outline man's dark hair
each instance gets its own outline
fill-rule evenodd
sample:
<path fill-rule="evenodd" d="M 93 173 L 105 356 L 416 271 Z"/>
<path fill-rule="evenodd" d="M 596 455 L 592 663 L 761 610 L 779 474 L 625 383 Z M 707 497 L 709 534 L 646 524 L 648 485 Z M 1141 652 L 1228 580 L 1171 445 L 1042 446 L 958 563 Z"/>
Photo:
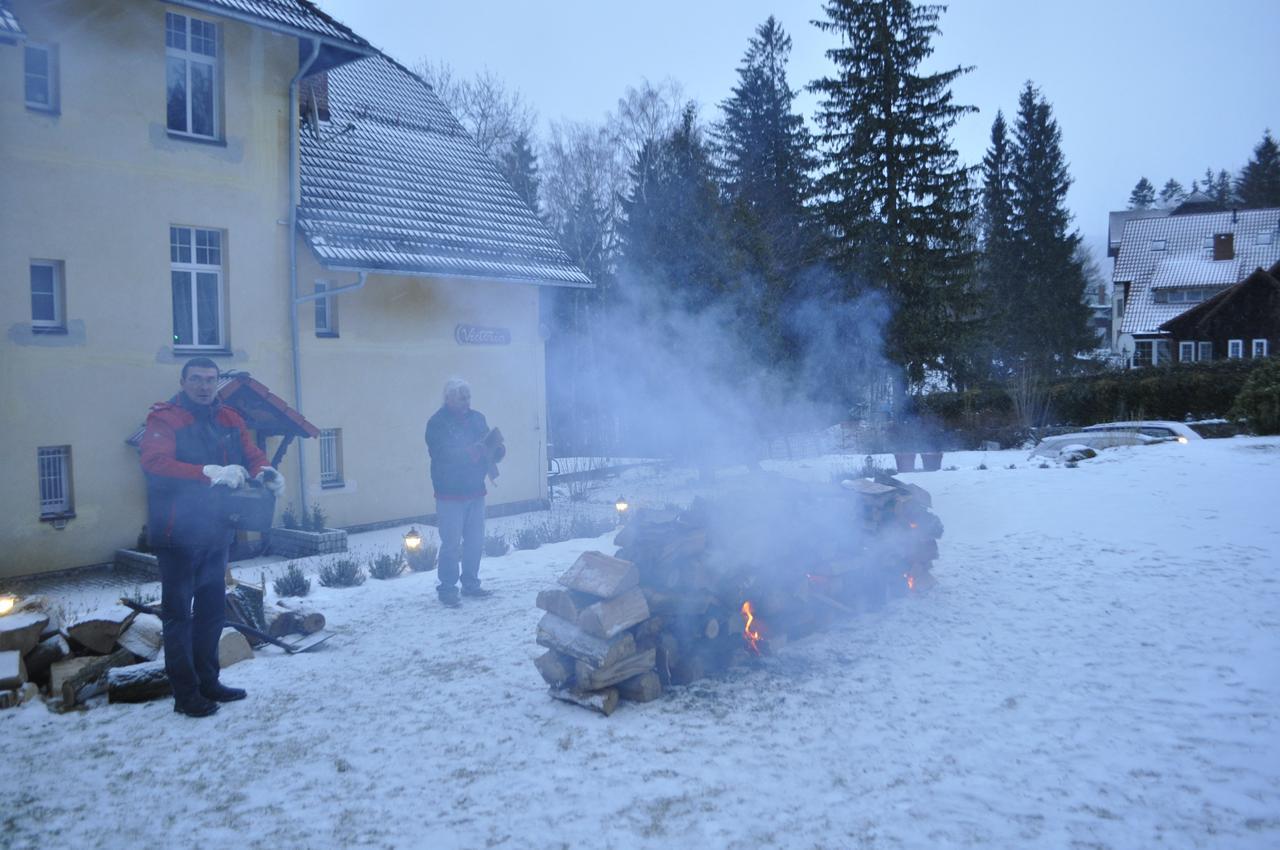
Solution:
<path fill-rule="evenodd" d="M 187 361 L 183 366 L 180 378 L 184 381 L 187 376 L 188 371 L 192 368 L 209 368 L 218 369 L 217 364 L 209 358 L 205 357 L 196 357 Z"/>

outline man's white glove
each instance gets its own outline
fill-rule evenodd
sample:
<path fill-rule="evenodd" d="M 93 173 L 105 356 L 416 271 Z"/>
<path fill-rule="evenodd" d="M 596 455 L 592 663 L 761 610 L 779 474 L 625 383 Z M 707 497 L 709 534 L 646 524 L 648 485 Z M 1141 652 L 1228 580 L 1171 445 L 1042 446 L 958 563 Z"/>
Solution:
<path fill-rule="evenodd" d="M 282 495 L 285 489 L 285 481 L 280 473 L 272 467 L 268 466 L 262 468 L 255 479 L 260 482 L 278 498 Z"/>
<path fill-rule="evenodd" d="M 222 466 L 214 465 L 207 465 L 202 468 L 203 474 L 210 479 L 211 486 L 226 486 L 231 489 L 236 489 L 243 485 L 248 477 L 248 472 L 244 467 L 237 465 Z"/>

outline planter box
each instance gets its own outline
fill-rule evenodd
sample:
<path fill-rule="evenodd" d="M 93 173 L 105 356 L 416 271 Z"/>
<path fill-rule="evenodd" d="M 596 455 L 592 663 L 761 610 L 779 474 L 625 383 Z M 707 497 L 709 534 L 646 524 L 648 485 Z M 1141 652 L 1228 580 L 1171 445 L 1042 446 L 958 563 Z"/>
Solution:
<path fill-rule="evenodd" d="M 118 568 L 134 570 L 144 570 L 158 577 L 159 571 L 157 555 L 132 549 L 118 549 L 115 552 L 114 565 Z"/>
<path fill-rule="evenodd" d="M 326 528 L 323 532 L 316 532 L 276 527 L 268 533 L 267 552 L 287 558 L 306 557 L 316 555 L 344 552 L 348 549 L 346 530 Z"/>
<path fill-rule="evenodd" d="M 912 453 L 894 453 L 897 472 L 901 473 L 914 471 L 914 467 L 916 454 Z"/>
<path fill-rule="evenodd" d="M 936 471 L 940 470 L 943 456 L 943 452 L 921 452 L 922 465 L 923 471 Z"/>

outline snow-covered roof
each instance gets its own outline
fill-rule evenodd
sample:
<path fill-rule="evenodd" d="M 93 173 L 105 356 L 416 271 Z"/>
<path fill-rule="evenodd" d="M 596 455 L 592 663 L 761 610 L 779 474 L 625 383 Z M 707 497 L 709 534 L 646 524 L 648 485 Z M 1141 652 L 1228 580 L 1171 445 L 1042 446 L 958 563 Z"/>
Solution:
<path fill-rule="evenodd" d="M 0 0 L 0 42 L 16 42 L 26 38 L 26 34 L 19 23 L 10 6 L 9 0 Z"/>
<path fill-rule="evenodd" d="M 163 0 L 169 5 L 182 6 L 231 17 L 247 18 L 257 23 L 274 25 L 275 29 L 283 28 L 305 36 L 319 36 L 371 52 L 368 42 L 321 10 L 309 0 Z"/>
<path fill-rule="evenodd" d="M 1155 303 L 1152 292 L 1156 289 L 1187 287 L 1226 287 L 1245 279 L 1258 267 L 1268 268 L 1280 260 L 1280 209 L 1269 209 L 1173 215 L 1167 217 L 1134 219 L 1126 222 L 1113 274 L 1115 284 L 1130 282 L 1121 331 L 1133 334 L 1161 334 L 1160 325 L 1186 311 L 1191 305 L 1184 303 Z M 1213 237 L 1220 234 L 1233 234 L 1233 259 L 1214 261 Z"/>
<path fill-rule="evenodd" d="M 588 286 L 592 284 L 430 88 L 420 78 L 381 54 L 328 71 L 329 121 L 320 134 L 302 131 L 300 230 L 325 267 L 412 274 L 494 278 L 555 285 Z"/>

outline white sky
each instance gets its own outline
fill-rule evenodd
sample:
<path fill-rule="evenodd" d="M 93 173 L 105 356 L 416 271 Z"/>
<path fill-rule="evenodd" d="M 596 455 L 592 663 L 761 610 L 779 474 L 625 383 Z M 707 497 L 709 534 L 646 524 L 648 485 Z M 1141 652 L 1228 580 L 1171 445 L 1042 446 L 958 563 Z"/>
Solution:
<path fill-rule="evenodd" d="M 1280 134 L 1280 104 L 1273 55 L 1280 38 L 1280 4 L 1263 0 L 1078 0 L 1071 4 L 1001 0 L 966 0 L 953 3 L 943 17 L 933 67 L 977 66 L 953 87 L 957 100 L 981 109 L 957 126 L 954 138 L 963 160 L 976 165 L 983 153 L 997 108 L 1012 120 L 1022 83 L 1034 80 L 1054 106 L 1075 183 L 1068 199 L 1083 237 L 1097 250 L 1105 245 L 1107 211 L 1124 208 L 1134 183 L 1144 174 L 1159 188 L 1172 175 L 1187 187 L 1208 168 L 1239 170 L 1267 127 Z M 404 0 L 318 0 L 323 8 L 404 64 L 444 60 L 466 77 L 488 67 L 525 96 L 543 120 L 598 121 L 613 108 L 627 86 L 672 77 L 702 106 L 703 119 L 713 119 L 736 79 L 737 67 L 754 27 L 774 13 L 795 41 L 788 76 L 795 89 L 831 71 L 823 51 L 831 42 L 809 22 L 823 13 L 821 0 L 650 0 L 646 3 L 561 0 L 548 4 L 514 0 L 421 3 Z M 805 92 L 799 103 L 810 120 L 817 102 Z"/>

